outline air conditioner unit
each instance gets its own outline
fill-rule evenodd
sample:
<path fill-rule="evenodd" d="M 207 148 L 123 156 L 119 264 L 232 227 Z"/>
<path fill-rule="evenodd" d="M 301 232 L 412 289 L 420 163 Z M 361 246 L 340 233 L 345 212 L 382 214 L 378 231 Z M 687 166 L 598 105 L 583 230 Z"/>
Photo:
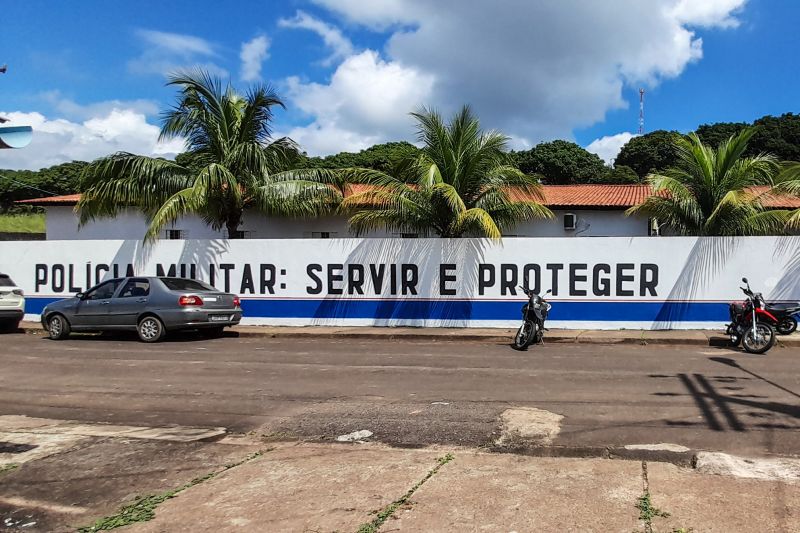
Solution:
<path fill-rule="evenodd" d="M 565 213 L 564 216 L 564 230 L 575 230 L 577 223 L 577 216 L 572 213 Z"/>

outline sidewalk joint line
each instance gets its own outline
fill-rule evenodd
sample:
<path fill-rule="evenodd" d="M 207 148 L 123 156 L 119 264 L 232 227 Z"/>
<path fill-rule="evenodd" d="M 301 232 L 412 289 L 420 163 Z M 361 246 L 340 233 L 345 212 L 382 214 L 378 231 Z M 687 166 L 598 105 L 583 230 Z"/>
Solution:
<path fill-rule="evenodd" d="M 77 533 L 91 533 L 110 530 L 129 525 L 138 522 L 143 522 L 151 520 L 155 517 L 155 510 L 161 503 L 176 496 L 185 490 L 209 480 L 231 469 L 235 468 L 253 460 L 274 449 L 268 448 L 250 454 L 240 461 L 223 465 L 220 469 L 211 472 L 203 476 L 198 477 L 179 487 L 165 492 L 143 496 L 137 496 L 132 503 L 121 507 L 118 513 L 98 519 L 94 524 L 78 528 Z"/>
<path fill-rule="evenodd" d="M 437 458 L 437 465 L 427 473 L 425 477 L 419 481 L 412 487 L 400 498 L 396 500 L 378 512 L 376 517 L 372 521 L 362 524 L 359 528 L 356 533 L 377 533 L 386 520 L 392 516 L 398 508 L 408 502 L 412 495 L 426 482 L 432 477 L 445 465 L 454 459 L 454 455 L 448 452 L 445 456 Z"/>

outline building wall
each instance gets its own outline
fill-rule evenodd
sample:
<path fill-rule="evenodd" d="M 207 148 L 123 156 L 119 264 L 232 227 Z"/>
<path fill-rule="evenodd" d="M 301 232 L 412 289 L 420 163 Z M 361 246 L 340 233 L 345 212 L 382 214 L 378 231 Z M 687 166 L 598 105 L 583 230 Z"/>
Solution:
<path fill-rule="evenodd" d="M 601 237 L 624 236 L 648 236 L 648 217 L 636 216 L 626 217 L 623 210 L 552 210 L 556 218 L 549 220 L 536 220 L 522 223 L 513 232 L 516 236 L 523 237 Z M 567 212 L 577 215 L 576 230 L 564 230 L 564 216 Z"/>
<path fill-rule="evenodd" d="M 555 210 L 553 220 L 537 220 L 523 223 L 514 230 L 507 232 L 509 236 L 524 237 L 592 237 L 615 236 L 648 236 L 648 220 L 643 217 L 626 217 L 622 210 Z M 142 214 L 134 210 L 125 210 L 113 219 L 98 219 L 79 228 L 78 218 L 72 207 L 64 206 L 46 207 L 47 240 L 59 240 L 142 239 L 147 229 L 147 222 Z M 307 238 L 346 238 L 355 236 L 350 232 L 345 216 L 330 216 L 311 219 L 268 218 L 252 211 L 244 215 L 241 228 L 247 238 L 260 239 Z M 185 239 L 217 239 L 225 237 L 225 230 L 215 231 L 198 217 L 192 216 L 183 218 L 172 225 L 171 229 L 181 230 Z M 568 213 L 574 213 L 577 217 L 577 230 L 564 230 L 564 215 Z M 370 233 L 367 237 L 378 238 L 399 236 L 390 232 L 379 231 Z"/>
<path fill-rule="evenodd" d="M 114 218 L 97 219 L 88 223 L 81 227 L 73 207 L 67 206 L 45 207 L 47 240 L 79 240 L 124 239 L 142 239 L 147 231 L 147 223 L 145 217 L 140 213 L 134 210 L 125 210 L 121 212 Z M 197 217 L 188 217 L 174 224 L 174 228 L 186 231 L 186 238 L 193 239 L 214 239 L 223 237 L 225 233 L 215 231 Z"/>

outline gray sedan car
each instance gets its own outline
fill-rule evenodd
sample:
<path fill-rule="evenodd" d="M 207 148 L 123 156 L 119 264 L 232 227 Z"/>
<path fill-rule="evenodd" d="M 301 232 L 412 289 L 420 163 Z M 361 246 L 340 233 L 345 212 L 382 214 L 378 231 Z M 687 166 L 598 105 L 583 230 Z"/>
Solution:
<path fill-rule="evenodd" d="M 198 280 L 172 277 L 130 277 L 111 279 L 73 297 L 47 305 L 42 312 L 41 320 L 51 339 L 57 340 L 65 338 L 73 331 L 136 331 L 143 342 L 157 342 L 163 339 L 168 331 L 196 329 L 208 337 L 220 337 L 225 327 L 239 324 L 242 314 L 238 296 L 222 292 Z"/>

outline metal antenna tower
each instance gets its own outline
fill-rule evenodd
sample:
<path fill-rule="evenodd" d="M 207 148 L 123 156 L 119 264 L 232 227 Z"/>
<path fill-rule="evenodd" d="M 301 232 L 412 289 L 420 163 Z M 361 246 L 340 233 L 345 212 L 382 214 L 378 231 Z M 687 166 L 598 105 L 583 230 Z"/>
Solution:
<path fill-rule="evenodd" d="M 640 88 L 639 91 L 640 100 L 639 113 L 638 130 L 638 134 L 641 135 L 644 133 L 644 94 L 645 92 L 644 88 Z"/>

